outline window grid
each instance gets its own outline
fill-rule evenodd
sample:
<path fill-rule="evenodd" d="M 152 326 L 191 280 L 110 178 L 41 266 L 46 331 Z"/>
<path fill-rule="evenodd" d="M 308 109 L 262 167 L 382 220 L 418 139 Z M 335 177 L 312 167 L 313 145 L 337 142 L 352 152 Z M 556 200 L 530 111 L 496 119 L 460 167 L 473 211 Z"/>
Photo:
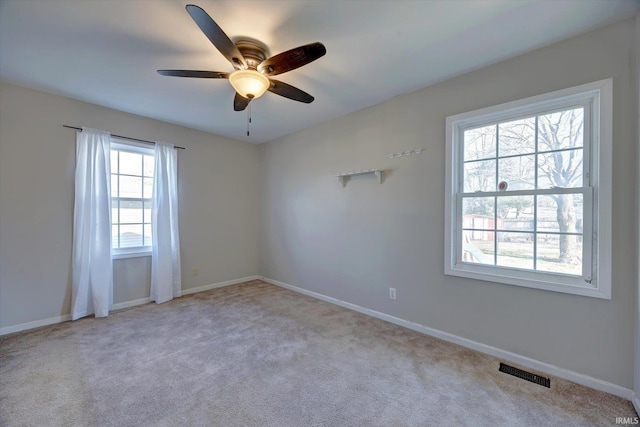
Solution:
<path fill-rule="evenodd" d="M 125 250 L 146 249 L 150 247 L 152 236 L 150 232 L 151 222 L 150 208 L 151 200 L 151 190 L 145 191 L 145 179 L 153 178 L 153 174 L 148 174 L 145 170 L 145 158 L 149 161 L 153 161 L 153 155 L 147 150 L 136 150 L 133 146 L 130 150 L 126 148 L 122 148 L 122 144 L 115 144 L 117 148 L 112 148 L 112 153 L 114 153 L 116 158 L 116 166 L 112 165 L 111 169 L 112 183 L 116 184 L 115 192 L 112 187 L 112 207 L 115 215 L 112 214 L 112 225 L 115 232 L 112 238 L 113 249 L 118 250 Z M 123 173 L 122 168 L 122 153 L 139 156 L 140 174 Z M 140 236 L 139 240 L 140 244 L 128 246 L 123 242 L 122 233 L 123 228 L 129 226 L 139 226 Z M 127 190 L 130 192 L 134 187 L 123 189 L 122 177 L 136 178 L 140 179 L 139 193 L 142 197 L 123 197 L 121 194 Z M 123 209 L 133 209 L 130 207 L 126 208 L 122 204 L 140 202 L 139 215 L 142 221 L 130 222 L 124 222 L 123 213 Z M 144 211 L 149 211 L 148 216 Z"/>
<path fill-rule="evenodd" d="M 534 194 L 533 211 L 535 220 L 533 222 L 534 232 L 533 247 L 534 252 L 533 261 L 533 270 L 538 271 L 538 259 L 537 255 L 538 251 L 537 225 L 538 211 L 538 193 Z M 534 130 L 535 157 L 534 176 L 535 188 L 538 188 L 539 178 L 539 146 L 539 115 L 536 115 L 534 121 L 535 125 Z"/>
<path fill-rule="evenodd" d="M 589 157 L 584 153 L 589 152 L 587 136 L 589 132 L 587 116 L 590 112 L 587 105 L 577 105 L 573 104 L 550 112 L 539 112 L 533 116 L 529 115 L 510 118 L 504 121 L 497 121 L 488 126 L 495 127 L 495 146 L 492 157 L 479 156 L 470 160 L 464 159 L 464 155 L 460 157 L 461 161 L 459 186 L 461 194 L 458 199 L 457 208 L 460 217 L 458 222 L 461 226 L 458 242 L 464 241 L 464 233 L 478 231 L 489 232 L 493 234 L 493 248 L 492 265 L 499 268 L 507 267 L 499 264 L 499 233 L 506 233 L 526 235 L 531 235 L 533 248 L 532 259 L 532 271 L 547 271 L 538 269 L 539 249 L 538 240 L 541 235 L 582 237 L 581 260 L 585 263 L 589 262 L 590 246 L 585 240 L 584 233 L 565 231 L 538 231 L 539 218 L 538 199 L 538 194 L 583 194 L 586 190 L 588 183 L 588 167 L 584 167 L 585 160 Z M 534 155 L 534 173 L 533 190 L 507 191 L 485 191 L 479 190 L 472 193 L 464 193 L 466 164 L 493 160 L 495 164 L 495 185 L 497 190 L 500 180 L 500 159 L 521 158 Z M 582 151 L 583 159 L 583 166 L 582 187 L 555 188 L 552 193 L 540 188 L 539 176 L 540 156 L 544 154 L 564 153 L 578 150 Z M 581 108 L 583 121 L 582 128 L 582 144 L 556 149 L 540 150 L 540 116 L 566 112 Z M 500 197 L 518 196 L 516 195 L 533 195 L 532 218 L 532 229 L 521 231 L 498 227 L 498 201 Z M 500 156 L 501 139 L 500 124 L 529 119 L 534 118 L 534 152 L 525 152 Z M 464 198 L 493 197 L 493 228 L 464 227 L 462 219 L 464 215 L 462 203 Z M 476 126 L 461 130 L 463 148 L 465 142 L 464 135 L 467 130 L 486 128 L 487 123 L 480 127 Z M 460 245 L 458 253 L 459 262 L 466 263 L 463 256 L 464 245 Z M 587 279 L 584 264 L 580 274 Z M 585 201 L 583 196 L 582 208 L 584 209 Z M 466 151 L 461 149 L 461 154 Z"/>
<path fill-rule="evenodd" d="M 495 123 L 495 170 L 496 168 L 495 177 L 495 183 L 496 189 L 499 184 L 500 170 L 499 152 L 500 130 L 499 123 Z M 493 265 L 498 265 L 498 239 L 497 230 L 493 230 Z M 498 198 L 494 195 L 493 219 L 494 217 L 494 229 L 497 224 Z M 463 145 L 464 143 L 464 135 L 463 137 Z M 464 172 L 464 166 L 463 168 L 463 174 Z"/>

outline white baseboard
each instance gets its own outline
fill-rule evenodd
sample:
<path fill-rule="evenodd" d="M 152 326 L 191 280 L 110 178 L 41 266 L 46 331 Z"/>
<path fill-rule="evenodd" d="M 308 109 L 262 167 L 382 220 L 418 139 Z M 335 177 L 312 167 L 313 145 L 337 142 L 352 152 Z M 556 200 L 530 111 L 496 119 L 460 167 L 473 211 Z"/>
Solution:
<path fill-rule="evenodd" d="M 524 356 L 474 341 L 393 316 L 330 297 L 262 276 L 263 281 L 318 299 L 395 324 L 410 329 L 492 356 L 513 363 L 595 389 L 602 391 L 630 400 L 635 396 L 633 390 L 595 378 L 532 359 Z M 634 404 L 638 412 L 638 402 L 636 394 Z"/>
<path fill-rule="evenodd" d="M 64 322 L 71 320 L 71 314 L 66 314 L 64 315 L 5 327 L 0 328 L 0 336 L 36 328 Z M 254 280 L 260 279 L 260 276 L 255 275 L 243 278 L 207 285 L 196 288 L 182 289 L 181 294 L 182 296 L 208 290 L 232 285 Z M 111 305 L 111 310 L 118 310 L 148 303 L 151 301 L 148 297 Z"/>
<path fill-rule="evenodd" d="M 640 416 L 640 398 L 637 392 L 632 392 L 632 398 L 631 400 L 635 408 L 637 414 Z"/>
<path fill-rule="evenodd" d="M 186 295 L 223 287 L 260 279 L 262 276 L 253 275 L 255 276 L 250 276 L 238 279 L 231 280 L 203 286 L 195 288 L 182 289 L 181 295 L 183 296 Z"/>
<path fill-rule="evenodd" d="M 22 331 L 50 325 L 60 323 L 71 320 L 71 314 L 65 314 L 65 315 L 53 317 L 45 319 L 34 321 L 16 325 L 5 327 L 0 328 L 0 336 Z"/>
<path fill-rule="evenodd" d="M 114 304 L 112 305 L 111 310 L 118 310 L 135 306 L 140 305 L 146 304 L 150 302 L 150 298 L 140 298 L 142 299 L 133 300 L 125 302 Z"/>

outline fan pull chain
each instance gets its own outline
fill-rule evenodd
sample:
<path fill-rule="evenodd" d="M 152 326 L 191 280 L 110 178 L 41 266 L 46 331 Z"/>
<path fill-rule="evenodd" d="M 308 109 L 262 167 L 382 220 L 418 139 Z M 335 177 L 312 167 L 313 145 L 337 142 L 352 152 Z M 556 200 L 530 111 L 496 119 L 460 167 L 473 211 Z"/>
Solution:
<path fill-rule="evenodd" d="M 247 126 L 247 136 L 250 136 L 250 123 L 252 122 L 251 115 L 251 104 L 249 104 L 248 107 L 247 111 L 248 115 Z"/>

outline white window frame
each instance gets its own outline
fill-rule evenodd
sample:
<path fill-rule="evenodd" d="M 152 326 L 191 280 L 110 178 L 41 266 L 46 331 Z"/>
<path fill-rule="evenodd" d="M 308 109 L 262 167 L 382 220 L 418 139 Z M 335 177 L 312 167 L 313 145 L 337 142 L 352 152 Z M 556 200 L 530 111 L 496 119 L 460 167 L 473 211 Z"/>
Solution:
<path fill-rule="evenodd" d="M 148 146 L 118 138 L 111 136 L 111 150 L 115 150 L 126 151 L 141 154 L 155 156 L 155 149 L 148 147 Z M 119 259 L 139 257 L 148 257 L 152 256 L 152 246 L 144 246 L 125 248 L 112 248 L 112 259 Z"/>
<path fill-rule="evenodd" d="M 455 276 L 611 300 L 611 274 L 612 180 L 612 78 L 591 83 L 446 117 L 445 242 L 445 274 Z M 462 262 L 462 214 L 459 201 L 462 190 L 463 138 L 464 130 L 576 105 L 586 104 L 590 107 L 585 109 L 585 133 L 584 170 L 588 175 L 587 188 L 580 192 L 584 197 L 584 241 L 586 245 L 586 256 L 590 256 L 591 260 L 583 259 L 583 277 Z M 588 235 L 592 236 L 592 244 L 586 244 Z M 587 209 L 588 201 L 592 202 L 592 210 Z M 519 195 L 514 191 L 510 191 L 509 195 Z"/>

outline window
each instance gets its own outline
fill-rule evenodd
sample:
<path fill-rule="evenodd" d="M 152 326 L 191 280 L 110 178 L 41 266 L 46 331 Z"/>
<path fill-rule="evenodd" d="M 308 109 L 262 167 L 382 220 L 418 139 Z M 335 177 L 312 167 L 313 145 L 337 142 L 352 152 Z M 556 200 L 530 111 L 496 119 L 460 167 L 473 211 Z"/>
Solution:
<path fill-rule="evenodd" d="M 574 294 L 610 299 L 611 232 L 611 79 L 453 116 L 447 118 L 447 155 L 445 263 L 445 274 Z"/>
<path fill-rule="evenodd" d="M 120 142 L 112 138 L 111 151 L 111 184 L 112 206 L 112 245 L 114 258 L 119 258 L 131 256 L 138 256 L 151 253 L 152 236 L 151 217 L 151 202 L 153 186 L 154 164 L 154 150 L 146 147 Z"/>

